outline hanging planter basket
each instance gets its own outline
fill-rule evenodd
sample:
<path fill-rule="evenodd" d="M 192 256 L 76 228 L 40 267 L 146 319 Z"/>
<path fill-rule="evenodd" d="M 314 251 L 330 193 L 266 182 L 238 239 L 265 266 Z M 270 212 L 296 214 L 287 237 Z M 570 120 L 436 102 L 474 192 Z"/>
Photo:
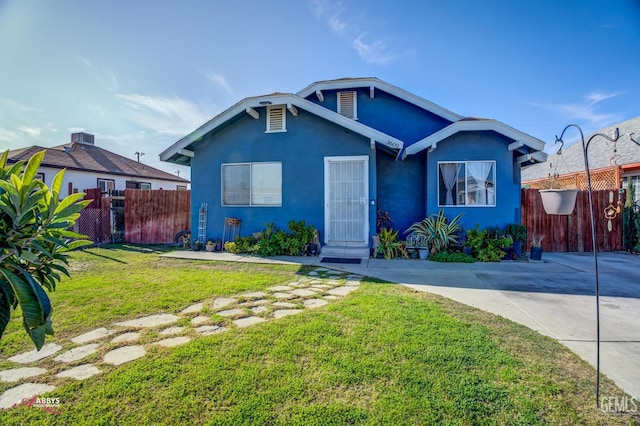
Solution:
<path fill-rule="evenodd" d="M 546 214 L 563 215 L 570 215 L 574 210 L 578 189 L 547 189 L 539 191 Z"/>

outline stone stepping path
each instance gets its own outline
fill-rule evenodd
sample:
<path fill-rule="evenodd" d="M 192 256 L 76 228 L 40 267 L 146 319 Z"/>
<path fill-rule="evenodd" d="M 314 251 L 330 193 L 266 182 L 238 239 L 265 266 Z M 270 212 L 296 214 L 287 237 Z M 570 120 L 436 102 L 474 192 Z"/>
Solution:
<path fill-rule="evenodd" d="M 27 398 L 54 391 L 56 386 L 49 382 L 58 383 L 60 379 L 83 380 L 145 356 L 149 347 L 156 346 L 169 348 L 185 344 L 196 338 L 222 333 L 231 327 L 246 328 L 271 320 L 298 314 L 308 309 L 320 308 L 356 290 L 360 284 L 362 276 L 337 272 L 324 268 L 318 268 L 285 285 L 274 285 L 262 291 L 245 292 L 229 297 L 220 297 L 192 304 L 180 311 L 177 315 L 166 313 L 157 314 L 115 323 L 108 327 L 102 327 L 72 338 L 68 342 L 48 343 L 39 351 L 34 350 L 10 357 L 6 360 L 15 363 L 17 367 L 0 371 L 0 381 L 17 384 L 0 395 L 0 409 L 9 408 Z M 180 325 L 174 325 L 181 320 Z"/>

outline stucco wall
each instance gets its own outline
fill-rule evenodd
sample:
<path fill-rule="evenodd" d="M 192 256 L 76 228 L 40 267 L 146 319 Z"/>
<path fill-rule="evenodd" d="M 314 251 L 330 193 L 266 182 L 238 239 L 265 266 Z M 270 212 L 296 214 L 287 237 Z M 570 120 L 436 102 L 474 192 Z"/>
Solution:
<path fill-rule="evenodd" d="M 375 163 L 375 151 L 371 150 L 367 139 L 301 110 L 295 118 L 287 111 L 286 125 L 287 132 L 265 133 L 266 125 L 265 108 L 256 108 L 260 115 L 259 119 L 244 115 L 216 133 L 204 136 L 202 142 L 195 145 L 191 168 L 192 188 L 192 215 L 193 233 L 197 235 L 198 211 L 202 202 L 208 202 L 207 238 L 222 238 L 224 219 L 230 217 L 241 219 L 241 235 L 246 236 L 264 229 L 264 222 L 272 222 L 284 230 L 289 220 L 304 220 L 320 231 L 322 240 L 324 236 L 324 156 L 342 156 L 365 155 L 370 158 L 369 186 L 372 194 Z M 282 207 L 230 207 L 221 205 L 221 164 L 236 162 L 282 162 Z M 374 206 L 369 206 L 370 218 L 375 225 L 375 213 Z"/>
<path fill-rule="evenodd" d="M 510 140 L 491 132 L 461 132 L 439 143 L 436 149 L 426 155 L 427 166 L 426 171 L 426 181 L 433 184 L 428 185 L 426 205 L 427 215 L 435 214 L 439 211 L 438 200 L 438 176 L 437 163 L 443 161 L 468 161 L 472 160 L 483 161 L 496 160 L 496 207 L 480 206 L 443 207 L 446 215 L 449 219 L 460 213 L 464 213 L 461 222 L 465 228 L 473 228 L 477 223 L 482 228 L 488 226 L 498 226 L 503 227 L 509 223 L 520 223 L 520 178 L 519 167 L 515 161 L 513 152 L 507 150 L 507 146 Z"/>

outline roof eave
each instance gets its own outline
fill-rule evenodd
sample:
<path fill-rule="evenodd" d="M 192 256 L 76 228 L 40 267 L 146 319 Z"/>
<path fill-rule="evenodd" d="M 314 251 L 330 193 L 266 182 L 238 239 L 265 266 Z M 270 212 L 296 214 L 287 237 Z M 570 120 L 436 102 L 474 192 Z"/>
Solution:
<path fill-rule="evenodd" d="M 215 117 L 191 133 L 181 139 L 160 154 L 160 160 L 185 165 L 185 162 L 178 162 L 178 158 L 187 161 L 187 157 L 179 153 L 190 145 L 198 140 L 208 133 L 223 125 L 237 115 L 245 113 L 256 114 L 255 108 L 263 107 L 271 105 L 287 105 L 287 109 L 293 106 L 302 109 L 368 138 L 376 141 L 399 152 L 403 149 L 404 145 L 403 141 L 339 114 L 293 94 L 285 94 L 279 93 L 275 94 L 246 98 L 236 104 Z M 190 164 L 190 157 L 187 162 Z"/>
<path fill-rule="evenodd" d="M 321 81 L 313 83 L 297 93 L 298 96 L 305 98 L 319 90 L 336 90 L 354 88 L 372 87 L 382 90 L 428 111 L 452 122 L 462 119 L 463 117 L 449 110 L 407 91 L 379 79 L 372 77 L 367 78 L 358 78 Z"/>

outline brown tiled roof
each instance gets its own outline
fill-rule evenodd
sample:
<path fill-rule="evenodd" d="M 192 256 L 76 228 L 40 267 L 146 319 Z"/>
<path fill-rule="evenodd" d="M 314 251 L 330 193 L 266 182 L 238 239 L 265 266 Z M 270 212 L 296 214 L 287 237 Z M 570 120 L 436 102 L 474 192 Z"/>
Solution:
<path fill-rule="evenodd" d="M 45 150 L 46 152 L 41 166 L 46 167 L 94 172 L 109 173 L 107 174 L 159 179 L 186 183 L 190 182 L 185 179 L 111 152 L 94 145 L 74 142 L 49 148 L 45 148 L 37 146 L 31 146 L 10 151 L 8 161 L 12 163 L 19 161 L 27 161 L 37 152 Z"/>

